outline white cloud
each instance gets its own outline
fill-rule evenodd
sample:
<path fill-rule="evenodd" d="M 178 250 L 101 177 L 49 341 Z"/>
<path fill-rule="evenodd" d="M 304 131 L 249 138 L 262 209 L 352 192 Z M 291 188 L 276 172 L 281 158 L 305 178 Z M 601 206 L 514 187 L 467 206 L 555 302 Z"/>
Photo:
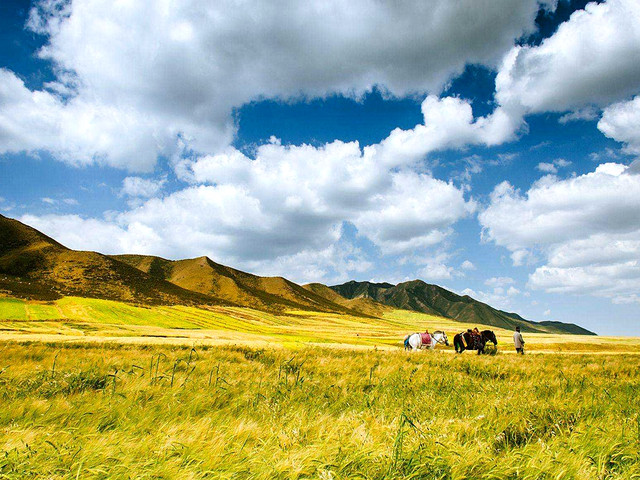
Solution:
<path fill-rule="evenodd" d="M 76 165 L 99 163 L 137 171 L 151 171 L 158 154 L 171 155 L 182 141 L 198 153 L 218 153 L 233 138 L 234 126 L 231 111 L 250 101 L 262 98 L 322 97 L 333 92 L 356 97 L 378 84 L 395 96 L 438 90 L 469 63 L 494 64 L 522 33 L 534 31 L 538 0 L 498 0 L 480 5 L 475 0 L 422 2 L 415 0 L 398 6 L 361 0 L 301 3 L 291 0 L 273 2 L 248 1 L 241 5 L 231 1 L 209 2 L 198 0 L 158 4 L 152 1 L 116 2 L 105 0 L 80 0 L 63 4 L 57 0 L 41 0 L 32 11 L 29 27 L 48 38 L 39 55 L 53 62 L 58 76 L 41 91 L 29 91 L 13 73 L 3 69 L 0 74 L 0 138 L 3 152 L 48 150 L 61 160 Z"/>
<path fill-rule="evenodd" d="M 562 116 L 558 119 L 559 123 L 564 124 L 575 121 L 592 121 L 598 118 L 599 114 L 599 110 L 591 106 L 589 106 L 574 111 L 566 114 Z"/>
<path fill-rule="evenodd" d="M 542 162 L 538 164 L 536 168 L 540 171 L 546 173 L 552 174 L 556 174 L 560 168 L 565 168 L 573 163 L 562 158 L 558 158 L 550 162 Z"/>
<path fill-rule="evenodd" d="M 563 180 L 551 176 L 544 177 L 523 194 L 507 183 L 499 184 L 491 195 L 490 205 L 479 215 L 484 239 L 506 247 L 515 254 L 526 256 L 538 251 L 546 261 L 529 276 L 530 287 L 552 292 L 585 293 L 612 298 L 622 298 L 640 289 L 640 204 L 640 176 L 624 165 L 609 163 L 598 166 L 594 172 Z"/>
<path fill-rule="evenodd" d="M 510 277 L 493 277 L 486 280 L 484 281 L 485 285 L 492 287 L 504 287 L 511 284 L 515 283 L 514 279 Z"/>
<path fill-rule="evenodd" d="M 614 304 L 625 304 L 640 303 L 640 297 L 636 294 L 632 294 L 630 295 L 622 296 L 618 296 L 613 298 L 612 301 Z"/>
<path fill-rule="evenodd" d="M 574 12 L 568 21 L 561 24 L 555 33 L 537 46 L 517 46 L 506 56 L 496 79 L 496 99 L 505 109 L 513 114 L 520 114 L 550 111 L 576 111 L 592 105 L 604 106 L 638 92 L 640 81 L 640 4 L 635 0 L 610 0 L 605 3 L 590 3 L 582 10 Z"/>
<path fill-rule="evenodd" d="M 505 292 L 504 288 L 500 287 L 496 287 L 489 291 L 479 291 L 468 288 L 464 289 L 461 293 L 461 295 L 467 295 L 491 306 L 506 311 L 511 311 L 515 308 L 514 303 L 515 297 L 521 292 L 514 287 L 511 287 Z"/>
<path fill-rule="evenodd" d="M 538 164 L 536 168 L 542 172 L 547 173 L 554 174 L 558 171 L 556 166 L 552 163 L 551 163 L 542 162 Z"/>
<path fill-rule="evenodd" d="M 166 178 L 156 179 L 147 179 L 139 177 L 126 177 L 123 181 L 121 193 L 124 195 L 131 197 L 140 197 L 149 198 L 158 195 L 166 182 Z"/>
<path fill-rule="evenodd" d="M 24 215 L 19 220 L 31 226 L 48 234 L 67 247 L 80 250 L 93 250 L 105 253 L 121 253 L 137 251 L 144 251 L 144 247 L 150 248 L 159 238 L 147 232 L 146 239 L 143 230 L 136 230 L 135 225 L 128 229 L 124 229 L 116 225 L 101 220 L 91 219 L 85 219 L 77 215 L 46 215 L 40 216 Z"/>
<path fill-rule="evenodd" d="M 470 270 L 474 270 L 477 268 L 476 267 L 471 261 L 467 260 L 466 260 L 460 265 L 460 269 L 463 270 L 469 271 Z"/>
<path fill-rule="evenodd" d="M 400 260 L 399 264 L 408 264 L 420 267 L 416 272 L 416 276 L 428 282 L 432 282 L 451 279 L 457 277 L 463 276 L 463 274 L 447 264 L 450 261 L 451 255 L 443 249 L 439 249 L 439 251 L 425 255 L 404 257 Z"/>
<path fill-rule="evenodd" d="M 41 201 L 49 205 L 57 205 L 61 203 L 71 206 L 75 206 L 79 205 L 79 203 L 76 199 L 72 198 L 54 199 L 56 198 L 47 197 L 43 197 L 42 196 Z"/>
<path fill-rule="evenodd" d="M 129 177 L 123 182 L 123 194 L 138 196 L 129 211 L 113 215 L 103 222 L 117 227 L 118 240 L 108 246 L 109 251 L 152 253 L 173 258 L 207 255 L 224 263 L 261 270 L 260 265 L 289 268 L 303 276 L 305 269 L 292 266 L 294 261 L 309 263 L 308 258 L 325 258 L 324 267 L 316 266 L 328 276 L 339 276 L 345 263 L 336 257 L 331 264 L 326 258 L 327 252 L 338 255 L 341 250 L 331 247 L 341 243 L 344 222 L 354 225 L 360 237 L 365 237 L 380 249 L 383 255 L 411 255 L 434 260 L 415 264 L 426 278 L 451 278 L 456 272 L 432 252 L 433 248 L 444 245 L 457 221 L 472 214 L 477 207 L 474 201 L 465 199 L 465 190 L 420 171 L 417 164 L 432 151 L 459 145 L 455 137 L 462 134 L 469 142 L 486 143 L 495 138 L 492 117 L 473 119 L 469 104 L 454 98 L 439 99 L 429 96 L 423 104 L 425 123 L 405 131 L 397 129 L 380 143 L 361 149 L 358 143 L 335 141 L 318 147 L 307 145 L 282 145 L 276 138 L 256 148 L 253 160 L 231 147 L 216 155 L 209 155 L 178 161 L 176 172 L 193 185 L 156 199 L 163 181 Z M 44 223 L 47 233 L 56 236 L 62 223 L 48 217 Z M 103 238 L 88 237 L 81 248 L 101 249 Z M 76 239 L 69 239 L 77 248 Z M 73 216 L 75 222 L 85 221 Z"/>
<path fill-rule="evenodd" d="M 449 235 L 451 225 L 461 218 L 465 217 L 474 211 L 475 203 L 464 201 L 463 192 L 451 184 L 426 175 L 405 172 L 392 175 L 392 186 L 386 192 L 374 193 L 371 198 L 372 208 L 357 214 L 352 221 L 360 233 L 370 239 L 386 253 L 399 253 L 431 246 L 441 242 Z"/>
<path fill-rule="evenodd" d="M 547 317 L 551 315 L 551 310 L 548 309 L 544 311 L 543 315 Z"/>
<path fill-rule="evenodd" d="M 110 165 L 133 170 L 150 170 L 155 164 L 157 153 L 162 150 L 176 130 L 170 131 L 168 136 L 162 136 L 162 126 L 155 120 L 127 107 L 89 101 L 79 96 L 65 102 L 57 96 L 47 91 L 30 91 L 16 75 L 6 69 L 0 69 L 0 153 L 24 151 L 31 152 L 47 150 L 59 159 L 76 166 L 93 163 Z"/>
<path fill-rule="evenodd" d="M 640 96 L 637 96 L 630 101 L 613 104 L 604 109 L 603 115 L 598 124 L 598 128 L 607 136 L 621 142 L 626 144 L 625 150 L 629 153 L 636 154 L 640 154 Z"/>

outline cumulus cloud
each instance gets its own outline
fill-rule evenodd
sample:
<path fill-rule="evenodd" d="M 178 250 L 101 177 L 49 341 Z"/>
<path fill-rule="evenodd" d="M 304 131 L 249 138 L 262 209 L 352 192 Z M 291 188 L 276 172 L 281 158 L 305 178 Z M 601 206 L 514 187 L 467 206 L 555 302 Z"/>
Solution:
<path fill-rule="evenodd" d="M 127 177 L 123 180 L 121 192 L 124 195 L 131 197 L 142 197 L 146 198 L 153 197 L 159 194 L 166 182 L 166 178 L 154 179 L 150 179 L 138 177 Z"/>
<path fill-rule="evenodd" d="M 48 150 L 61 160 L 77 165 L 99 163 L 137 171 L 150 171 L 159 153 L 170 155 L 181 141 L 200 153 L 218 153 L 232 138 L 235 127 L 230 113 L 247 102 L 262 98 L 320 97 L 333 93 L 357 97 L 377 84 L 394 96 L 438 90 L 469 63 L 494 64 L 521 34 L 533 31 L 539 0 L 498 0 L 481 4 L 473 0 L 420 2 L 416 0 L 398 6 L 365 0 L 303 3 L 287 0 L 270 3 L 251 1 L 240 4 L 231 1 L 209 2 L 197 0 L 159 5 L 153 1 L 115 2 L 104 0 L 82 0 L 66 3 L 56 0 L 40 0 L 32 10 L 28 26 L 48 39 L 38 56 L 53 62 L 58 77 L 42 90 L 30 91 L 13 72 L 0 71 L 0 152 Z"/>
<path fill-rule="evenodd" d="M 505 291 L 504 285 L 501 280 L 497 283 L 490 279 L 484 283 L 492 288 L 489 290 L 474 290 L 470 288 L 467 288 L 460 292 L 463 295 L 467 295 L 475 299 L 499 309 L 508 311 L 514 309 L 515 301 L 520 294 L 520 290 L 512 285 Z M 506 283 L 513 283 L 513 280 L 509 278 L 510 282 Z"/>
<path fill-rule="evenodd" d="M 493 277 L 486 280 L 484 281 L 485 285 L 492 287 L 504 287 L 511 284 L 515 283 L 514 279 L 510 277 Z"/>
<path fill-rule="evenodd" d="M 603 115 L 598 124 L 598 128 L 607 136 L 621 142 L 627 144 L 625 149 L 628 153 L 635 154 L 640 154 L 640 96 L 636 96 L 632 100 L 611 105 L 604 109 Z"/>
<path fill-rule="evenodd" d="M 476 267 L 471 261 L 467 260 L 466 260 L 460 265 L 460 269 L 468 271 L 477 269 L 476 268 Z"/>
<path fill-rule="evenodd" d="M 173 258 L 206 254 L 219 261 L 261 270 L 260 265 L 287 267 L 301 275 L 309 269 L 294 268 L 292 262 L 316 257 L 316 271 L 334 275 L 346 271 L 344 265 L 358 273 L 354 262 L 325 259 L 329 253 L 342 254 L 334 247 L 342 241 L 342 228 L 345 223 L 354 225 L 358 236 L 368 239 L 385 255 L 416 256 L 432 260 L 416 264 L 425 278 L 450 278 L 457 273 L 445 261 L 428 250 L 445 244 L 457 221 L 474 213 L 477 203 L 465 198 L 465 190 L 420 171 L 419 162 L 435 150 L 459 146 L 460 136 L 467 142 L 487 144 L 495 140 L 494 116 L 473 119 L 469 104 L 457 98 L 438 99 L 430 95 L 423 103 L 424 123 L 409 130 L 395 130 L 380 143 L 361 148 L 358 142 L 335 141 L 321 146 L 301 145 L 283 145 L 276 139 L 257 147 L 253 159 L 230 147 L 221 153 L 179 160 L 175 170 L 190 186 L 156 199 L 164 182 L 129 176 L 123 182 L 123 194 L 138 198 L 128 211 L 113 215 L 106 222 L 120 240 L 114 241 L 109 250 L 159 254 Z M 44 231 L 56 237 L 62 224 L 47 216 Z M 88 237 L 83 248 L 102 248 L 102 243 L 93 245 Z M 67 221 L 85 221 L 76 217 L 65 217 Z"/>
<path fill-rule="evenodd" d="M 529 286 L 550 292 L 587 293 L 622 300 L 640 289 L 640 177 L 630 168 L 620 164 L 609 163 L 600 165 L 591 173 L 563 180 L 550 176 L 544 177 L 523 194 L 506 182 L 497 186 L 491 195 L 490 204 L 478 217 L 483 227 L 483 238 L 505 247 L 517 255 L 526 255 L 536 252 L 544 257 L 544 263 L 529 276 Z"/>
<path fill-rule="evenodd" d="M 550 162 L 542 162 L 538 164 L 536 168 L 540 171 L 544 173 L 555 174 L 557 173 L 559 168 L 563 168 L 569 166 L 572 162 L 566 160 L 562 158 L 558 158 Z"/>
<path fill-rule="evenodd" d="M 80 96 L 67 101 L 48 91 L 30 91 L 15 74 L 5 69 L 0 69 L 0 153 L 25 151 L 29 152 L 48 151 L 59 159 L 76 166 L 94 163 L 141 171 L 151 169 L 155 163 L 158 152 L 163 151 L 169 140 L 167 136 L 162 134 L 163 128 L 170 136 L 176 134 L 177 130 L 162 126 L 157 120 L 145 116 L 126 106 L 118 106 L 86 100 Z"/>
<path fill-rule="evenodd" d="M 516 46 L 506 56 L 496 79 L 496 99 L 509 112 L 522 114 L 549 111 L 575 111 L 573 117 L 563 117 L 568 120 L 586 117 L 590 105 L 604 106 L 637 93 L 640 83 L 640 4 L 635 0 L 610 0 L 604 3 L 590 3 L 582 10 L 574 12 L 568 21 L 561 24 L 555 33 L 537 46 Z"/>
<path fill-rule="evenodd" d="M 536 168 L 540 171 L 546 173 L 554 174 L 558 171 L 556 166 L 552 163 L 544 162 L 542 162 L 538 164 Z"/>

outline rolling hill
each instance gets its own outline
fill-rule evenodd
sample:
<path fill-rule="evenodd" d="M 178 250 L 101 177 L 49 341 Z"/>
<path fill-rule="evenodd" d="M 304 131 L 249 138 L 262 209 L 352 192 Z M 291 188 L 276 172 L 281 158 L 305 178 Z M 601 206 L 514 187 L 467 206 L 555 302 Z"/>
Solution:
<path fill-rule="evenodd" d="M 463 296 L 458 295 L 437 285 L 428 284 L 420 280 L 415 280 L 395 285 L 384 283 L 359 282 L 351 281 L 344 284 L 330 287 L 335 292 L 347 298 L 356 299 L 356 298 L 369 299 L 397 308 L 411 310 L 449 318 L 463 322 L 494 326 L 509 329 L 519 326 L 525 331 L 532 332 L 566 333 L 592 335 L 593 333 L 576 325 L 559 322 L 535 322 L 527 320 L 514 313 L 506 312 L 494 308 L 467 295 Z"/>
<path fill-rule="evenodd" d="M 338 303 L 281 277 L 261 277 L 218 264 L 206 257 L 174 261 L 152 256 L 136 255 L 104 255 L 96 252 L 78 251 L 70 249 L 33 228 L 15 220 L 0 215 L 0 291 L 22 297 L 50 300 L 64 296 L 75 296 L 116 300 L 141 304 L 212 305 L 242 306 L 268 311 L 280 311 L 297 309 L 358 315 L 370 315 L 349 307 L 346 299 Z"/>
<path fill-rule="evenodd" d="M 186 305 L 201 306 L 214 305 L 237 306 L 272 312 L 303 310 L 380 318 L 392 308 L 411 310 L 444 317 L 462 322 L 494 326 L 511 329 L 517 325 L 530 332 L 592 334 L 577 325 L 554 322 L 531 322 L 513 313 L 501 311 L 467 296 L 460 296 L 441 287 L 418 280 L 399 284 L 362 282 L 353 281 L 331 287 L 316 282 L 302 286 L 281 277 L 262 277 L 219 264 L 206 257 L 180 260 L 170 260 L 148 255 L 104 255 L 96 252 L 72 250 L 33 228 L 13 219 L 0 215 L 0 294 L 34 299 L 49 300 L 70 296 L 115 300 L 145 305 Z"/>
<path fill-rule="evenodd" d="M 173 261 L 154 256 L 136 255 L 116 255 L 111 258 L 129 265 L 158 280 L 167 281 L 188 290 L 215 297 L 231 304 L 263 310 L 283 310 L 300 309 L 342 313 L 371 315 L 367 311 L 357 309 L 361 302 L 355 302 L 344 299 L 326 287 L 332 295 L 322 295 L 313 289 L 303 287 L 282 277 L 262 277 L 231 268 L 217 263 L 206 257 Z"/>
<path fill-rule="evenodd" d="M 118 300 L 146 304 L 221 304 L 222 300 L 184 289 L 169 282 L 157 279 L 113 258 L 94 252 L 70 250 L 53 239 L 18 221 L 0 215 L 0 291 L 30 298 L 51 299 L 71 295 Z"/>

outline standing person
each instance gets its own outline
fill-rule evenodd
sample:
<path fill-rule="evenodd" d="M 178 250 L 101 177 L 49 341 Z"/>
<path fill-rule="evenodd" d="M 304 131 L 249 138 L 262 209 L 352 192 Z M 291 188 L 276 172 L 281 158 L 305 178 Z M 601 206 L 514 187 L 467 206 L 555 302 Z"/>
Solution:
<path fill-rule="evenodd" d="M 517 326 L 513 336 L 513 339 L 516 351 L 519 354 L 524 354 L 524 346 L 525 342 L 520 332 L 520 328 L 521 327 Z"/>

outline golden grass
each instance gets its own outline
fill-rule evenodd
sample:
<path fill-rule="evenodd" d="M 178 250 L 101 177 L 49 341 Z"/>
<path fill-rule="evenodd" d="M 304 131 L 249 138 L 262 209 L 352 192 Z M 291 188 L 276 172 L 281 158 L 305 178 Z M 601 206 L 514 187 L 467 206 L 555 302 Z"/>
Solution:
<path fill-rule="evenodd" d="M 306 347 L 296 350 L 230 346 L 211 348 L 131 345 L 0 342 L 0 478 L 7 479 L 333 479 L 631 479 L 640 477 L 640 424 L 639 417 L 640 357 L 631 355 L 566 355 L 492 356 L 428 354 L 413 355 L 400 351 L 330 349 Z"/>
<path fill-rule="evenodd" d="M 199 308 L 183 306 L 167 306 L 145 307 L 114 301 L 72 297 L 67 297 L 53 302 L 39 302 L 0 298 L 0 339 L 50 340 L 52 335 L 61 337 L 68 341 L 116 341 L 137 342 L 146 339 L 152 344 L 164 340 L 169 343 L 217 345 L 227 343 L 249 345 L 276 345 L 299 348 L 308 345 L 326 345 L 352 348 L 375 347 L 383 349 L 399 349 L 406 334 L 419 331 L 440 329 L 446 331 L 452 344 L 454 334 L 474 326 L 435 316 L 401 310 L 386 310 L 378 319 L 346 315 L 294 310 L 278 315 L 241 307 L 217 307 Z M 525 334 L 527 352 L 584 353 L 640 353 L 640 339 L 634 338 L 539 334 Z M 494 327 L 498 339 L 500 352 L 513 353 L 512 332 Z M 441 350 L 452 351 L 452 347 L 437 346 Z"/>

